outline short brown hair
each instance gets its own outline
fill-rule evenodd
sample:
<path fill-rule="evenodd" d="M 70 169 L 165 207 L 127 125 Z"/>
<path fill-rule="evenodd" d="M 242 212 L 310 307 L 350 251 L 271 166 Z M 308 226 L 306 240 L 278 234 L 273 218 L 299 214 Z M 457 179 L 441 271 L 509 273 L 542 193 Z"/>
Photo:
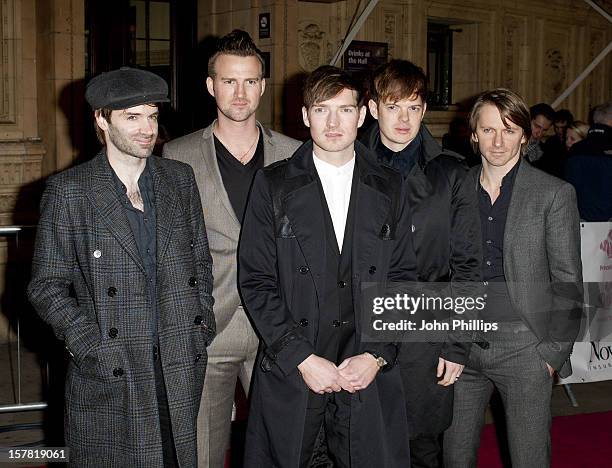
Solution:
<path fill-rule="evenodd" d="M 531 136 L 531 121 L 529 109 L 521 96 L 511 90 L 503 88 L 483 92 L 476 100 L 469 115 L 469 124 L 472 135 L 476 134 L 479 115 L 482 107 L 489 104 L 494 106 L 498 109 L 503 124 L 508 127 L 508 121 L 512 122 L 523 130 L 524 136 L 526 141 L 521 147 L 521 154 Z M 472 140 L 472 147 L 477 154 L 479 153 L 478 143 Z"/>
<path fill-rule="evenodd" d="M 263 77 L 265 70 L 265 63 L 261 52 L 257 47 L 250 36 L 246 31 L 236 29 L 219 39 L 216 52 L 210 58 L 208 62 L 208 76 L 214 78 L 216 74 L 215 67 L 216 59 L 221 55 L 230 55 L 242 57 L 248 57 L 253 56 L 257 58 L 261 65 L 261 77 Z"/>
<path fill-rule="evenodd" d="M 94 115 L 95 117 L 102 116 L 107 122 L 111 123 L 111 116 L 112 110 L 105 108 L 95 110 Z M 105 136 L 104 132 L 99 126 L 94 117 L 94 126 L 96 134 L 98 140 L 102 145 L 106 145 Z"/>
<path fill-rule="evenodd" d="M 340 93 L 345 89 L 348 89 L 356 92 L 357 104 L 359 104 L 360 98 L 360 90 L 356 81 L 346 72 L 334 66 L 325 65 L 319 67 L 310 74 L 306 80 L 303 91 L 303 96 L 304 106 L 308 109 L 316 104 L 332 98 Z"/>
<path fill-rule="evenodd" d="M 376 68 L 372 76 L 370 88 L 370 97 L 375 103 L 391 101 L 394 102 L 404 99 L 408 99 L 416 95 L 422 98 L 423 102 L 426 102 L 427 94 L 427 79 L 425 74 L 421 68 L 409 61 L 405 60 L 394 59 Z"/>

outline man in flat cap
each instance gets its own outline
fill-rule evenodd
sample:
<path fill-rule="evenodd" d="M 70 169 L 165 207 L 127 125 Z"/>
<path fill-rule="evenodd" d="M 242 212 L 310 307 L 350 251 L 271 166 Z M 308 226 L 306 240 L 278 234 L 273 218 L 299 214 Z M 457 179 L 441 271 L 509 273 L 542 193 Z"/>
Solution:
<path fill-rule="evenodd" d="M 126 67 L 97 76 L 88 83 L 86 98 L 94 110 L 97 133 L 104 147 L 94 159 L 50 178 L 42 200 L 29 297 L 41 317 L 51 325 L 57 337 L 64 341 L 70 357 L 66 386 L 65 435 L 73 467 L 196 467 L 196 419 L 203 385 L 207 356 L 206 349 L 216 332 L 212 306 L 212 266 L 199 194 L 192 169 L 187 164 L 151 156 L 158 130 L 158 103 L 168 101 L 166 81 L 151 73 Z"/>

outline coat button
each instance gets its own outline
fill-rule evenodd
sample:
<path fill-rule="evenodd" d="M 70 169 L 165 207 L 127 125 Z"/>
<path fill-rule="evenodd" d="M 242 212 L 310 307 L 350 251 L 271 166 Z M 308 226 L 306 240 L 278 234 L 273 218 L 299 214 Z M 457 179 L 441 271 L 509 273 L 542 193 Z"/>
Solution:
<path fill-rule="evenodd" d="M 308 320 L 303 318 L 304 319 L 301 319 L 299 323 L 301 327 L 305 327 L 308 326 L 309 323 Z"/>
<path fill-rule="evenodd" d="M 304 275 L 308 273 L 309 272 L 309 268 L 306 266 L 300 266 L 299 269 L 299 273 L 300 273 Z"/>
<path fill-rule="evenodd" d="M 195 361 L 196 363 L 202 358 L 202 354 L 198 353 L 195 357 Z"/>
<path fill-rule="evenodd" d="M 372 275 L 374 275 L 376 271 L 376 267 L 374 266 L 370 266 L 369 270 L 369 274 Z"/>
<path fill-rule="evenodd" d="M 93 252 L 93 256 L 96 258 L 100 258 L 102 254 L 100 250 L 96 250 Z"/>
<path fill-rule="evenodd" d="M 121 368 L 117 368 L 113 369 L 113 376 L 117 377 L 121 377 L 124 373 L 123 369 Z"/>
<path fill-rule="evenodd" d="M 197 325 L 201 325 L 203 321 L 203 317 L 200 315 L 196 315 L 194 319 L 194 324 Z"/>
<path fill-rule="evenodd" d="M 338 287 L 341 288 L 345 288 L 346 286 L 346 282 L 344 281 L 339 281 L 338 283 Z"/>
<path fill-rule="evenodd" d="M 335 320 L 332 322 L 332 326 L 335 327 L 340 327 L 341 323 L 339 320 Z"/>
<path fill-rule="evenodd" d="M 192 239 L 190 242 L 190 246 L 193 250 L 194 246 L 194 243 Z"/>
<path fill-rule="evenodd" d="M 188 281 L 189 286 L 191 287 L 195 287 L 197 284 L 197 279 L 194 277 L 190 277 Z"/>
<path fill-rule="evenodd" d="M 384 235 L 388 235 L 390 231 L 390 226 L 388 224 L 384 224 L 381 229 L 381 233 Z"/>
<path fill-rule="evenodd" d="M 116 288 L 111 286 L 111 287 L 108 288 L 107 292 L 108 296 L 113 297 L 115 297 L 117 293 L 117 289 Z"/>
<path fill-rule="evenodd" d="M 114 327 L 109 330 L 108 335 L 111 338 L 116 338 L 118 335 L 118 330 Z"/>

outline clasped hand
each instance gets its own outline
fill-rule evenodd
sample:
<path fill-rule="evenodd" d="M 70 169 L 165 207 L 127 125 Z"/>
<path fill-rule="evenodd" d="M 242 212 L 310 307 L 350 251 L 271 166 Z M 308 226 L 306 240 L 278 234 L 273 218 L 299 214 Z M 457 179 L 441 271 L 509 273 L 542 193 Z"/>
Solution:
<path fill-rule="evenodd" d="M 352 393 L 356 391 L 365 389 L 372 381 L 375 377 L 379 369 L 375 358 L 366 352 L 346 359 L 338 366 L 326 359 L 312 354 L 298 365 L 298 369 L 304 381 L 310 390 L 319 394 L 338 392 L 342 390 Z"/>

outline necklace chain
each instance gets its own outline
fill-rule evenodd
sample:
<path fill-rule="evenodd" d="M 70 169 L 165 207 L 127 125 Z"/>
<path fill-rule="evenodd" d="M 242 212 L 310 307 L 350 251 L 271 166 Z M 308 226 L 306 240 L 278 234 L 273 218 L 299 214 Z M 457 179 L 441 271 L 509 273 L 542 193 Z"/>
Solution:
<path fill-rule="evenodd" d="M 257 133 L 256 137 L 253 142 L 245 153 L 238 157 L 234 155 L 230 152 L 240 163 L 244 165 L 246 164 L 245 160 L 247 156 L 251 151 L 255 145 L 259 140 L 260 132 L 259 128 L 257 126 Z M 216 131 L 215 133 L 213 129 L 213 134 L 214 132 L 216 136 Z M 218 134 L 216 138 L 219 138 Z M 221 142 L 223 144 L 224 144 L 222 140 Z"/>
<path fill-rule="evenodd" d="M 256 137 L 251 145 L 247 151 L 241 156 L 237 158 L 240 163 L 244 165 L 246 164 L 245 161 L 245 160 L 247 156 L 251 151 L 255 144 L 258 142 L 259 138 L 259 129 L 257 129 L 257 133 Z"/>

